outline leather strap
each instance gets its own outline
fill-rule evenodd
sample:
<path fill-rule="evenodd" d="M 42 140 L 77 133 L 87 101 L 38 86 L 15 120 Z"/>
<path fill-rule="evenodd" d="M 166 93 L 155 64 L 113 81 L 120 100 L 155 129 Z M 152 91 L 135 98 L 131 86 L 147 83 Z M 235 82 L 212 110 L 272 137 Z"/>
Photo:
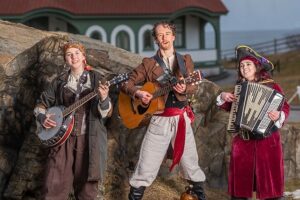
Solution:
<path fill-rule="evenodd" d="M 84 70 L 80 77 L 77 85 L 77 89 L 75 93 L 76 94 L 75 99 L 74 103 L 75 102 L 78 100 L 79 100 L 80 94 L 82 91 L 83 84 L 87 81 L 87 79 L 88 71 Z M 69 115 L 74 115 L 75 111 L 74 111 Z"/>
<path fill-rule="evenodd" d="M 162 84 L 165 84 L 167 81 L 171 80 L 172 74 L 171 70 L 167 67 L 165 63 L 162 59 L 157 53 L 154 57 L 153 55 L 153 57 L 156 61 L 162 68 L 164 72 L 164 74 L 157 79 L 158 82 Z M 176 52 L 175 53 L 175 57 L 177 60 L 178 65 L 181 73 L 182 73 L 184 77 L 187 77 L 187 71 L 186 69 L 184 60 L 182 55 Z"/>
<path fill-rule="evenodd" d="M 176 56 L 180 71 L 183 75 L 185 77 L 187 77 L 187 71 L 185 65 L 184 60 L 182 55 L 176 52 L 175 54 Z"/>

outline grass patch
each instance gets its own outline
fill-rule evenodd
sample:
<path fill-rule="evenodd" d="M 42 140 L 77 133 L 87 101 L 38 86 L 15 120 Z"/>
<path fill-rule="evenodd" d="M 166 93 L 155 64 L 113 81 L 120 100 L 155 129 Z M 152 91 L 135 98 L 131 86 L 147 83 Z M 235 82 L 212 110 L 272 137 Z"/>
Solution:
<path fill-rule="evenodd" d="M 293 180 L 286 181 L 285 184 L 285 191 L 289 191 L 292 192 L 300 188 L 300 179 L 291 179 Z"/>

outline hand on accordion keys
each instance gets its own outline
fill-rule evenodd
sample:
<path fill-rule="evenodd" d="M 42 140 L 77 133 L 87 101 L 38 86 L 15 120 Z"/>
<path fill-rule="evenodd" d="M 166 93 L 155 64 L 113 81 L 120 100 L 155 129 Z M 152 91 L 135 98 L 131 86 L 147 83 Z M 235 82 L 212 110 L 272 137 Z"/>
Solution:
<path fill-rule="evenodd" d="M 268 114 L 269 118 L 273 121 L 275 121 L 273 122 L 277 121 L 280 117 L 281 112 L 279 111 L 270 111 Z"/>
<path fill-rule="evenodd" d="M 226 102 L 232 102 L 236 100 L 235 95 L 231 93 L 227 92 L 222 92 L 221 95 L 221 99 Z"/>

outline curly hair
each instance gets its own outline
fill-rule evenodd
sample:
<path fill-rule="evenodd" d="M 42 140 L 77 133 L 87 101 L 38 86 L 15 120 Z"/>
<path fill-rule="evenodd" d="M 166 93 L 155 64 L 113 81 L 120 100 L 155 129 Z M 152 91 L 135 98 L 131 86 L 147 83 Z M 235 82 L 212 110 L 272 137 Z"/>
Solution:
<path fill-rule="evenodd" d="M 155 40 L 157 39 L 156 34 L 156 29 L 159 25 L 163 25 L 161 26 L 169 28 L 171 29 L 174 36 L 176 35 L 176 26 L 172 23 L 168 21 L 162 21 L 155 23 L 153 26 L 152 31 L 152 35 Z"/>

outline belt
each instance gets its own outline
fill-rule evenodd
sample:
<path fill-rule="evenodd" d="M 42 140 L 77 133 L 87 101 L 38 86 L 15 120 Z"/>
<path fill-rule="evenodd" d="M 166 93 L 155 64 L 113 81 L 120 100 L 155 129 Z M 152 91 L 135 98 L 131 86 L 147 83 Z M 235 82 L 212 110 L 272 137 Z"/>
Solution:
<path fill-rule="evenodd" d="M 257 133 L 252 132 L 247 130 L 241 129 L 240 129 L 238 133 L 243 140 L 259 140 L 264 139 L 268 137 L 273 133 L 279 129 L 275 126 L 273 126 L 268 133 L 263 134 Z"/>
<path fill-rule="evenodd" d="M 241 130 L 240 130 L 238 134 L 239 134 L 240 137 L 244 140 L 257 140 L 264 139 L 265 137 L 264 135 L 260 134 L 255 134 L 249 131 Z"/>

